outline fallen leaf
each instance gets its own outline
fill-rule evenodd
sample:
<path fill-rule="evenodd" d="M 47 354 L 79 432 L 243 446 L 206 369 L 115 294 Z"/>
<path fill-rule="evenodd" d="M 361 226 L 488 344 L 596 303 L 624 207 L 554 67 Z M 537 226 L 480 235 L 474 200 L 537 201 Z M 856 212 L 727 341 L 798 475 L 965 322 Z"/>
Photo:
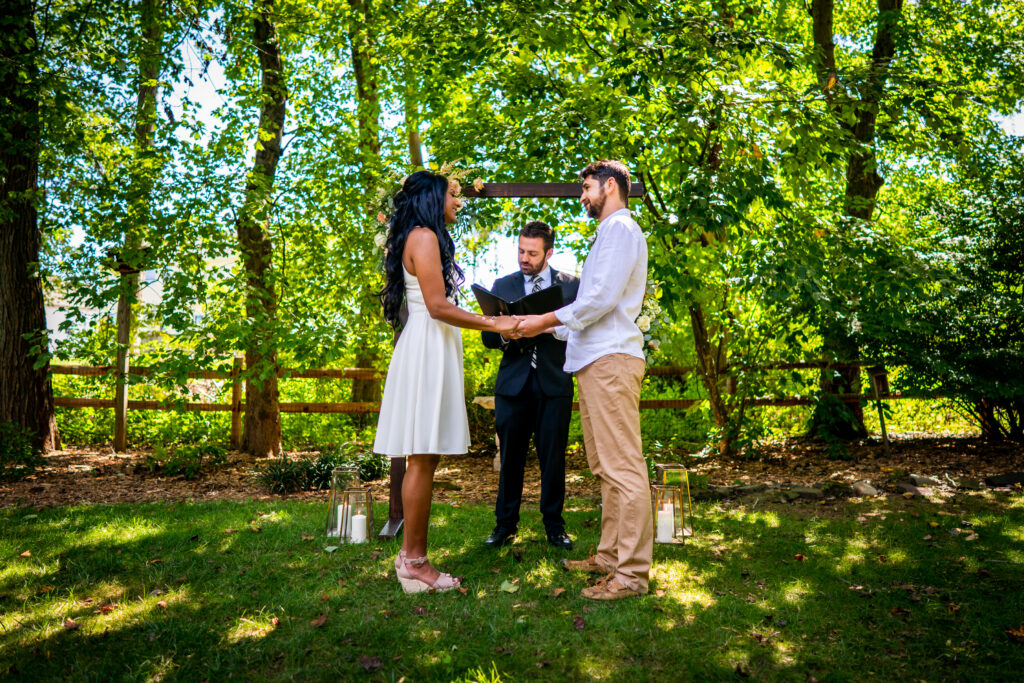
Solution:
<path fill-rule="evenodd" d="M 314 540 L 315 538 L 314 536 L 310 535 L 302 535 L 300 540 L 307 541 Z"/>
<path fill-rule="evenodd" d="M 94 602 L 94 598 L 90 597 L 87 597 L 78 602 L 80 603 L 79 604 L 83 606 L 89 606 Z"/>
<path fill-rule="evenodd" d="M 43 585 L 38 589 L 39 594 L 45 594 L 54 590 L 54 587 L 51 585 Z"/>
<path fill-rule="evenodd" d="M 537 668 L 543 668 L 547 667 L 551 665 L 551 662 L 548 660 L 540 660 L 535 663 L 535 664 Z"/>
<path fill-rule="evenodd" d="M 155 589 L 149 593 L 149 596 L 152 597 L 162 595 L 166 593 L 167 592 L 161 589 Z"/>
<path fill-rule="evenodd" d="M 1024 643 L 1024 624 L 1015 629 L 1006 629 L 1005 631 L 1010 637 L 1014 642 Z"/>
<path fill-rule="evenodd" d="M 510 580 L 506 580 L 501 584 L 500 589 L 505 592 L 510 593 L 515 593 L 519 591 L 518 578 Z"/>
<path fill-rule="evenodd" d="M 310 626 L 317 628 L 322 627 L 326 622 L 328 618 L 327 614 L 319 614 L 318 618 L 314 619 L 309 622 Z"/>
<path fill-rule="evenodd" d="M 583 617 L 578 615 L 573 617 L 573 626 L 577 631 L 583 631 L 585 627 L 585 621 Z"/>
<path fill-rule="evenodd" d="M 367 671 L 376 671 L 382 668 L 382 660 L 378 657 L 374 657 L 360 656 L 359 661 L 361 666 Z"/>
<path fill-rule="evenodd" d="M 280 625 L 280 619 L 277 617 L 273 617 L 270 621 L 271 623 L 275 628 Z"/>
<path fill-rule="evenodd" d="M 68 631 L 78 630 L 80 624 L 72 619 L 69 618 L 63 622 L 63 628 Z"/>
<path fill-rule="evenodd" d="M 340 546 L 324 546 L 324 551 L 328 553 L 332 553 L 338 550 Z"/>
<path fill-rule="evenodd" d="M 877 557 L 879 561 L 884 563 L 887 562 L 887 557 L 884 555 L 878 555 Z"/>
<path fill-rule="evenodd" d="M 223 533 L 228 534 L 232 534 L 237 533 L 237 529 L 228 528 L 223 530 Z"/>
<path fill-rule="evenodd" d="M 666 593 L 663 589 L 659 589 L 655 591 L 655 596 L 659 598 L 664 597 Z"/>
<path fill-rule="evenodd" d="M 163 608 L 167 608 L 168 605 L 166 601 L 162 600 L 156 603 L 157 606 Z"/>
<path fill-rule="evenodd" d="M 566 589 L 559 587 L 557 587 L 552 590 L 552 597 L 556 598 L 562 595 L 566 592 Z"/>
<path fill-rule="evenodd" d="M 892 608 L 891 614 L 899 616 L 906 616 L 912 613 L 908 609 L 898 606 Z"/>
<path fill-rule="evenodd" d="M 925 536 L 924 535 L 923 540 L 928 541 L 933 539 L 931 538 L 933 538 L 931 534 L 929 534 Z"/>
<path fill-rule="evenodd" d="M 321 598 L 322 601 L 326 601 L 325 602 L 330 600 L 330 597 L 327 595 L 322 595 Z"/>
<path fill-rule="evenodd" d="M 371 553 L 370 558 L 371 560 L 375 560 L 379 558 L 382 554 L 381 550 L 376 550 Z"/>
<path fill-rule="evenodd" d="M 468 589 L 460 586 L 455 589 L 460 593 L 464 595 L 468 593 Z"/>
<path fill-rule="evenodd" d="M 947 609 L 949 613 L 954 615 L 958 613 L 962 609 L 962 605 L 957 605 L 953 603 L 947 603 Z"/>
<path fill-rule="evenodd" d="M 27 550 L 20 554 L 20 557 L 31 557 L 31 551 Z"/>
<path fill-rule="evenodd" d="M 109 604 L 109 603 L 100 606 L 94 613 L 108 614 L 114 610 L 118 603 Z"/>
<path fill-rule="evenodd" d="M 797 553 L 794 557 L 794 559 L 801 562 L 805 560 L 807 556 Z"/>

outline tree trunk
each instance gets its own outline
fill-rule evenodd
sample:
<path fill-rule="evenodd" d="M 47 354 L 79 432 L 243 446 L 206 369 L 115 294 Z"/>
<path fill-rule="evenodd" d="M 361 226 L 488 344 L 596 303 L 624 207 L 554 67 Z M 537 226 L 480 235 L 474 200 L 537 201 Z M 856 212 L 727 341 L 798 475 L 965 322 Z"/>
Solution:
<path fill-rule="evenodd" d="M 374 188 L 380 176 L 380 156 L 379 121 L 380 113 L 377 59 L 375 50 L 374 15 L 370 0 L 349 0 L 356 20 L 350 25 L 349 35 L 354 78 L 356 82 L 356 101 L 359 138 L 360 182 L 364 188 Z M 375 292 L 370 287 L 363 285 L 359 292 L 360 319 L 364 330 L 371 328 L 379 313 Z M 381 398 L 381 384 L 379 379 L 354 379 L 352 390 L 352 400 L 356 402 L 379 402 Z M 368 334 L 357 334 L 355 366 L 361 368 L 373 368 L 379 358 L 368 342 Z"/>
<path fill-rule="evenodd" d="M 124 245 L 119 258 L 133 268 L 120 278 L 120 293 L 118 305 L 118 333 L 115 372 L 117 384 L 115 404 L 118 413 L 124 411 L 127 399 L 131 347 L 134 341 L 137 314 L 133 314 L 139 287 L 139 270 L 144 269 L 141 250 L 145 236 L 151 232 L 152 218 L 151 213 L 154 179 L 159 171 L 159 160 L 155 150 L 155 127 L 157 116 L 158 83 L 162 64 L 162 43 L 164 31 L 162 17 L 162 0 L 142 0 L 140 8 L 141 36 L 135 124 L 135 156 L 131 187 L 128 192 L 130 216 L 125 225 Z M 122 453 L 127 447 L 127 436 L 124 422 L 117 420 L 115 426 L 114 450 Z"/>
<path fill-rule="evenodd" d="M 714 421 L 721 432 L 718 445 L 720 455 L 732 457 L 735 438 L 730 420 L 731 410 L 723 393 L 721 379 L 726 373 L 726 357 L 724 340 L 720 341 L 717 350 L 712 343 L 706 324 L 706 320 L 703 308 L 700 303 L 694 303 L 689 306 L 695 349 L 698 365 L 698 370 L 708 395 L 708 399 Z"/>
<path fill-rule="evenodd" d="M 260 11 L 254 21 L 254 44 L 262 73 L 261 107 L 254 166 L 247 179 L 244 201 L 236 226 L 246 277 L 245 305 L 249 326 L 246 347 L 245 415 L 240 450 L 253 457 L 268 457 L 281 452 L 281 430 L 277 373 L 276 320 L 277 301 L 272 273 L 272 246 L 269 233 L 269 217 L 273 183 L 280 155 L 285 115 L 286 90 L 277 30 L 273 22 L 274 0 L 262 0 Z"/>
<path fill-rule="evenodd" d="M 411 69 L 407 69 L 405 76 L 405 121 L 410 158 L 410 164 L 416 168 L 424 168 L 424 162 L 422 154 L 422 145 L 419 130 L 419 118 L 417 96 L 417 84 L 412 74 Z"/>
<path fill-rule="evenodd" d="M 868 78 L 856 88 L 857 93 L 840 81 L 836 67 L 833 34 L 833 0 L 812 0 L 813 39 L 817 52 L 816 70 L 819 84 L 827 100 L 832 102 L 836 93 L 844 93 L 856 100 L 856 120 L 853 126 L 840 121 L 840 125 L 850 132 L 857 145 L 847 159 L 844 211 L 850 217 L 865 221 L 871 220 L 879 191 L 885 180 L 878 174 L 875 150 L 875 133 L 877 113 L 895 50 L 895 27 L 900 19 L 903 0 L 877 0 L 877 26 Z M 838 362 L 853 362 L 859 359 L 860 348 L 848 329 L 827 325 L 823 332 L 825 358 Z M 861 374 L 859 368 L 845 368 L 837 371 L 823 370 L 820 384 L 823 391 L 831 393 L 861 393 Z M 868 433 L 864 425 L 863 407 L 859 404 L 848 404 L 854 416 L 853 424 L 828 426 L 835 436 L 848 439 L 863 438 Z M 812 432 L 826 426 L 815 420 L 812 424 Z"/>
<path fill-rule="evenodd" d="M 33 2 L 29 0 L 10 0 L 5 8 L 6 26 L 0 37 L 0 87 L 7 101 L 0 119 L 4 143 L 0 152 L 0 421 L 9 421 L 32 432 L 36 446 L 45 450 L 60 449 L 48 360 L 44 295 L 38 265 L 42 238 L 39 230 L 36 203 L 39 199 L 37 184 L 41 129 L 39 105 L 39 73 Z"/>

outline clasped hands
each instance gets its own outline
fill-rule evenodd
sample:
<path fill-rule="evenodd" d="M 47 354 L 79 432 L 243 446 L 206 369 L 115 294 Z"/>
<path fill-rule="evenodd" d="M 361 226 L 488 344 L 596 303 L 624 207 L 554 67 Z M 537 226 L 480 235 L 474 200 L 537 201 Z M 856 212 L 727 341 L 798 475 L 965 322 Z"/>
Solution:
<path fill-rule="evenodd" d="M 536 336 L 542 333 L 550 332 L 551 325 L 544 320 L 544 316 L 538 315 L 532 315 L 520 316 L 516 315 L 499 318 L 500 331 L 503 337 L 507 339 L 517 339 Z M 514 324 L 508 325 L 514 321 Z"/>

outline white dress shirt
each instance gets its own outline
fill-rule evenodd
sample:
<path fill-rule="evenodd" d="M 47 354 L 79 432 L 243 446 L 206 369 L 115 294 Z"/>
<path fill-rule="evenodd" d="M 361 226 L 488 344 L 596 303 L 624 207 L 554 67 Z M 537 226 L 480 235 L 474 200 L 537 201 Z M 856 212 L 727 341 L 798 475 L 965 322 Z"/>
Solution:
<path fill-rule="evenodd" d="M 555 328 L 555 336 L 567 341 L 565 372 L 575 372 L 606 355 L 620 353 L 643 358 L 643 335 L 635 323 L 641 310 L 647 282 L 648 249 L 645 238 L 639 226 L 632 218 L 628 209 L 620 209 L 604 219 L 598 226 L 596 239 L 584 263 L 577 296 L 574 302 L 555 311 L 555 315 L 563 324 Z"/>
<path fill-rule="evenodd" d="M 551 286 L 552 282 L 552 275 L 550 265 L 545 265 L 545 267 L 538 275 L 540 279 L 540 289 L 545 289 Z M 528 295 L 533 292 L 534 284 L 532 280 L 533 276 L 528 276 L 524 274 L 524 295 Z"/>

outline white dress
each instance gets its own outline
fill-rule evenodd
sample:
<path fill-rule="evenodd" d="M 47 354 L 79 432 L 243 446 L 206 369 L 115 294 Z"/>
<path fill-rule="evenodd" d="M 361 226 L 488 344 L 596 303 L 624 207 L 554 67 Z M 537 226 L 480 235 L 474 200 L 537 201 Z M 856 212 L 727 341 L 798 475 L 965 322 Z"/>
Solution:
<path fill-rule="evenodd" d="M 467 454 L 470 441 L 464 391 L 463 349 L 460 329 L 430 317 L 417 279 L 404 268 L 405 290 L 409 316 L 396 344 L 389 366 L 384 388 L 373 450 L 377 453 L 398 457 L 416 454 Z"/>

